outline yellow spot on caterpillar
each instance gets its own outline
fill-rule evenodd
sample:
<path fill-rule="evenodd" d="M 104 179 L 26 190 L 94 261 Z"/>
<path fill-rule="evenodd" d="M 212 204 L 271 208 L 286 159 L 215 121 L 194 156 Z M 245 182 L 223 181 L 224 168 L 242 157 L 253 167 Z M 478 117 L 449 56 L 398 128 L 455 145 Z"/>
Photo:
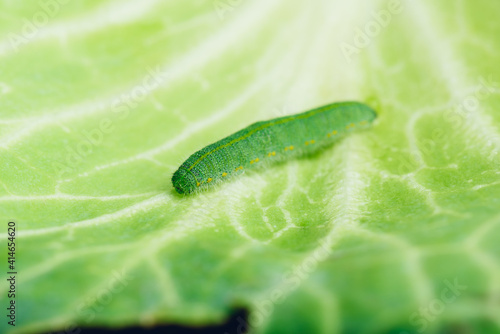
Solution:
<path fill-rule="evenodd" d="M 207 181 L 209 184 L 212 180 L 212 178 L 208 178 Z"/>
<path fill-rule="evenodd" d="M 275 156 L 276 154 L 276 153 L 274 150 L 273 152 L 269 152 L 268 155 L 268 157 Z"/>
<path fill-rule="evenodd" d="M 310 140 L 310 144 L 314 144 L 315 142 L 315 140 Z"/>
<path fill-rule="evenodd" d="M 201 185 L 198 181 L 197 184 L 198 187 Z"/>
<path fill-rule="evenodd" d="M 259 161 L 259 158 L 257 158 L 255 159 L 250 162 L 251 164 L 256 163 Z"/>
<path fill-rule="evenodd" d="M 259 160 L 259 158 L 257 158 L 256 157 L 255 162 L 258 162 Z"/>
<path fill-rule="evenodd" d="M 331 137 L 331 133 L 329 133 L 328 132 L 327 137 Z"/>
<path fill-rule="evenodd" d="M 242 171 L 243 167 L 241 166 L 238 167 L 234 170 L 237 171 L 241 169 Z"/>
<path fill-rule="evenodd" d="M 285 147 L 285 151 L 292 150 L 294 149 L 294 146 L 288 146 L 290 147 Z"/>
<path fill-rule="evenodd" d="M 275 156 L 276 154 L 275 150 L 274 152 L 273 150 L 272 155 Z"/>
<path fill-rule="evenodd" d="M 335 129 L 332 133 L 334 135 L 336 135 L 338 133 Z"/>
<path fill-rule="evenodd" d="M 307 141 L 306 140 L 305 145 L 309 145 L 309 141 Z"/>
<path fill-rule="evenodd" d="M 223 175 L 222 176 L 224 177 L 228 175 L 229 174 L 225 172 L 221 174 Z"/>
<path fill-rule="evenodd" d="M 289 149 L 292 150 L 294 149 L 294 146 L 290 146 Z"/>
<path fill-rule="evenodd" d="M 347 125 L 346 128 L 347 129 L 355 127 L 355 124 L 353 123 L 351 123 Z"/>

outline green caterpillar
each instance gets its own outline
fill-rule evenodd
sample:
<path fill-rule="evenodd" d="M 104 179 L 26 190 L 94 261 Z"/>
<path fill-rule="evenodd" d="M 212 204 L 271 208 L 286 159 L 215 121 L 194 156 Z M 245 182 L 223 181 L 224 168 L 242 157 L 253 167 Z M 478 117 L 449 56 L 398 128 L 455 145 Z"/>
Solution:
<path fill-rule="evenodd" d="M 364 104 L 356 102 L 341 102 L 331 104 L 302 113 L 298 114 L 255 123 L 192 154 L 179 168 L 173 175 L 172 183 L 177 192 L 181 194 L 190 193 L 198 189 L 207 187 L 235 175 L 240 174 L 246 169 L 255 168 L 269 162 L 273 162 L 282 159 L 315 152 L 323 147 L 332 143 L 355 129 L 368 127 L 376 117 L 374 110 Z"/>

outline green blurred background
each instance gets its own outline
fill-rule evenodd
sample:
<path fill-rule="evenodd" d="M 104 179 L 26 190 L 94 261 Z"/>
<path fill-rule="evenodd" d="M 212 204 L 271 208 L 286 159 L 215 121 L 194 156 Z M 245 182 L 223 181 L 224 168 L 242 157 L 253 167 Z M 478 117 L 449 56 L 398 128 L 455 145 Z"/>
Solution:
<path fill-rule="evenodd" d="M 500 134 L 499 1 L 339 1 L 217 0 L 13 1 L 3 0 L 0 15 L 0 212 L 6 232 L 8 221 L 16 222 L 16 327 L 8 325 L 5 315 L 0 325 L 1 333 L 93 332 L 95 328 L 148 328 L 171 324 L 230 333 L 474 333 L 500 333 Z M 329 102 L 355 100 L 370 104 L 380 114 L 372 129 L 351 135 L 320 154 L 254 172 L 193 196 L 177 196 L 170 183 L 171 174 L 191 153 L 254 122 L 300 112 Z M 7 233 L 0 240 L 2 271 L 7 276 Z M 0 300 L 4 311 L 9 304 L 7 279 L 0 280 Z"/>

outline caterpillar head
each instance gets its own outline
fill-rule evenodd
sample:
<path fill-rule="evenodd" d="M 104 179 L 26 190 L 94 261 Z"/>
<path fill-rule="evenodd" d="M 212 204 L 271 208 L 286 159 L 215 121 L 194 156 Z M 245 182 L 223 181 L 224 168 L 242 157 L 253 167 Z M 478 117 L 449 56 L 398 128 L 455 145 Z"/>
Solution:
<path fill-rule="evenodd" d="M 184 168 L 180 167 L 172 176 L 172 183 L 174 187 L 179 194 L 187 194 L 193 192 L 197 187 L 198 183 L 193 174 Z"/>

